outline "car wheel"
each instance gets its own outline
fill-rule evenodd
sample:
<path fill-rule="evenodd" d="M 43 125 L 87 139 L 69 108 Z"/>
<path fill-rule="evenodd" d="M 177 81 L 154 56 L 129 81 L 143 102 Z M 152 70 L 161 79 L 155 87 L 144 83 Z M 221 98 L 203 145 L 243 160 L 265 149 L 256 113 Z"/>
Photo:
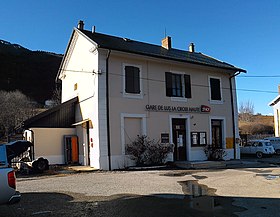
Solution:
<path fill-rule="evenodd" d="M 261 159 L 263 155 L 262 152 L 257 152 L 256 155 L 256 157 L 260 159 L 260 157 Z"/>
<path fill-rule="evenodd" d="M 277 155 L 280 155 L 280 149 L 277 149 L 276 152 Z"/>

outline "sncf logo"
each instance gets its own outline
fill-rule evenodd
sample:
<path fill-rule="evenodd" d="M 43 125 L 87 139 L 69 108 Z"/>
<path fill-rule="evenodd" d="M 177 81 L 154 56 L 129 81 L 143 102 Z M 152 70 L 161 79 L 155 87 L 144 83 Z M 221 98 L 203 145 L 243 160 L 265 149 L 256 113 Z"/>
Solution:
<path fill-rule="evenodd" d="M 201 112 L 204 113 L 208 113 L 212 110 L 211 109 L 210 107 L 205 105 L 201 105 Z"/>

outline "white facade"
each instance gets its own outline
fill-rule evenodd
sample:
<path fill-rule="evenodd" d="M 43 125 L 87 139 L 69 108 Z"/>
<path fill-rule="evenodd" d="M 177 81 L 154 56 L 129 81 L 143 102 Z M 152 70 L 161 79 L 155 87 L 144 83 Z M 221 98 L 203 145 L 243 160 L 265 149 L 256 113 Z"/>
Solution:
<path fill-rule="evenodd" d="M 76 135 L 76 129 L 74 128 L 30 128 L 29 130 L 25 130 L 24 132 L 24 136 L 26 140 L 32 142 L 34 145 L 34 155 L 35 159 L 42 157 L 48 159 L 49 163 L 52 164 L 65 164 L 65 158 L 64 137 L 67 136 L 71 136 Z"/>
<path fill-rule="evenodd" d="M 125 153 L 125 144 L 132 141 L 138 135 L 146 135 L 152 139 L 160 139 L 162 134 L 168 135 L 170 144 L 175 142 L 179 148 L 178 137 L 174 137 L 181 125 L 181 138 L 184 142 L 184 153 L 171 154 L 167 157 L 169 161 L 180 160 L 194 161 L 207 159 L 204 151 L 205 144 L 211 144 L 215 136 L 221 140 L 221 146 L 227 153 L 225 159 L 239 158 L 239 152 L 235 140 L 238 136 L 237 112 L 234 70 L 203 66 L 171 60 L 165 60 L 158 58 L 101 48 L 82 31 L 75 29 L 70 40 L 58 78 L 62 80 L 62 103 L 78 95 L 79 101 L 76 107 L 76 129 L 80 147 L 80 163 L 104 170 L 121 168 L 134 164 Z M 135 69 L 140 77 L 138 92 L 132 94 L 126 90 L 126 66 Z M 167 97 L 166 78 L 170 75 L 180 80 L 184 90 L 181 97 Z M 190 79 L 191 97 L 187 96 L 188 89 L 184 89 L 188 84 L 185 75 Z M 211 92 L 211 86 L 219 85 L 218 96 L 210 96 L 217 93 Z M 202 112 L 202 108 L 210 110 Z M 194 144 L 198 141 L 204 144 Z"/>
<path fill-rule="evenodd" d="M 268 105 L 273 107 L 274 115 L 274 125 L 275 137 L 279 137 L 280 135 L 280 102 L 279 104 L 280 99 L 280 95 L 279 94 L 276 98 L 269 103 L 270 104 Z"/>

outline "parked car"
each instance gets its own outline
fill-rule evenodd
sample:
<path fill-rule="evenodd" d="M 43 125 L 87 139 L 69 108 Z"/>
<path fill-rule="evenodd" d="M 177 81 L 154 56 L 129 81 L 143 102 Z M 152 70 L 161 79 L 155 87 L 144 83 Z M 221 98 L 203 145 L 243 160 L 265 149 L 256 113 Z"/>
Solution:
<path fill-rule="evenodd" d="M 7 156 L 6 145 L 0 145 L 0 194 L 0 205 L 5 204 L 11 204 L 19 202 L 21 197 L 20 193 L 16 190 L 16 178 L 15 173 L 13 169 L 9 167 L 8 160 Z"/>
<path fill-rule="evenodd" d="M 278 155 L 280 155 L 280 137 L 267 137 L 269 138 L 264 138 L 270 141 L 273 146 L 275 150 L 275 153 Z"/>
<path fill-rule="evenodd" d="M 265 155 L 270 155 L 270 156 L 274 154 L 275 152 L 274 148 L 270 142 L 269 140 L 250 140 L 252 141 L 248 141 L 243 147 L 240 147 L 240 153 L 243 154 L 251 154 L 256 155 L 257 158 L 262 158 L 264 154 Z"/>

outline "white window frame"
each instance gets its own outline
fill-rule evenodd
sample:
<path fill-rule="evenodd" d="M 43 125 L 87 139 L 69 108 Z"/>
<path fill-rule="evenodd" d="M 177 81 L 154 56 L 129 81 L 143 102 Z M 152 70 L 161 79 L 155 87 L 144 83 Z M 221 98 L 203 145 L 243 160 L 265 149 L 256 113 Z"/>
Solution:
<path fill-rule="evenodd" d="M 209 136 L 209 144 L 212 145 L 212 120 L 221 120 L 222 122 L 222 148 L 225 149 L 226 149 L 226 118 L 223 116 L 209 116 L 209 130 L 210 128 L 209 133 L 210 131 Z"/>
<path fill-rule="evenodd" d="M 147 131 L 146 120 L 147 119 L 146 114 L 135 114 L 125 113 L 121 113 L 121 139 L 122 151 L 122 155 L 126 155 L 125 152 L 125 132 L 124 119 L 127 118 L 140 118 L 141 120 L 141 131 L 142 135 L 147 135 Z"/>
<path fill-rule="evenodd" d="M 182 97 L 170 97 L 171 101 L 178 102 L 187 102 L 189 99 L 185 97 L 185 86 L 184 75 L 190 75 L 186 73 L 181 71 L 168 71 L 173 74 L 177 74 L 181 75 L 181 79 L 182 91 Z"/>
<path fill-rule="evenodd" d="M 129 98 L 142 99 L 143 99 L 143 92 L 142 75 L 142 66 L 140 65 L 133 64 L 127 63 L 123 63 L 122 69 L 123 73 L 122 71 L 123 79 L 123 97 Z M 127 66 L 131 66 L 139 68 L 139 72 L 140 86 L 140 92 L 139 94 L 127 93 L 125 90 L 125 67 Z"/>
<path fill-rule="evenodd" d="M 209 100 L 211 104 L 223 104 L 223 98 L 222 85 L 222 81 L 221 77 L 212 76 L 208 76 L 208 80 L 209 92 Z M 211 97 L 211 85 L 210 80 L 211 78 L 216 79 L 218 79 L 220 82 L 220 88 L 221 100 L 212 100 Z"/>

